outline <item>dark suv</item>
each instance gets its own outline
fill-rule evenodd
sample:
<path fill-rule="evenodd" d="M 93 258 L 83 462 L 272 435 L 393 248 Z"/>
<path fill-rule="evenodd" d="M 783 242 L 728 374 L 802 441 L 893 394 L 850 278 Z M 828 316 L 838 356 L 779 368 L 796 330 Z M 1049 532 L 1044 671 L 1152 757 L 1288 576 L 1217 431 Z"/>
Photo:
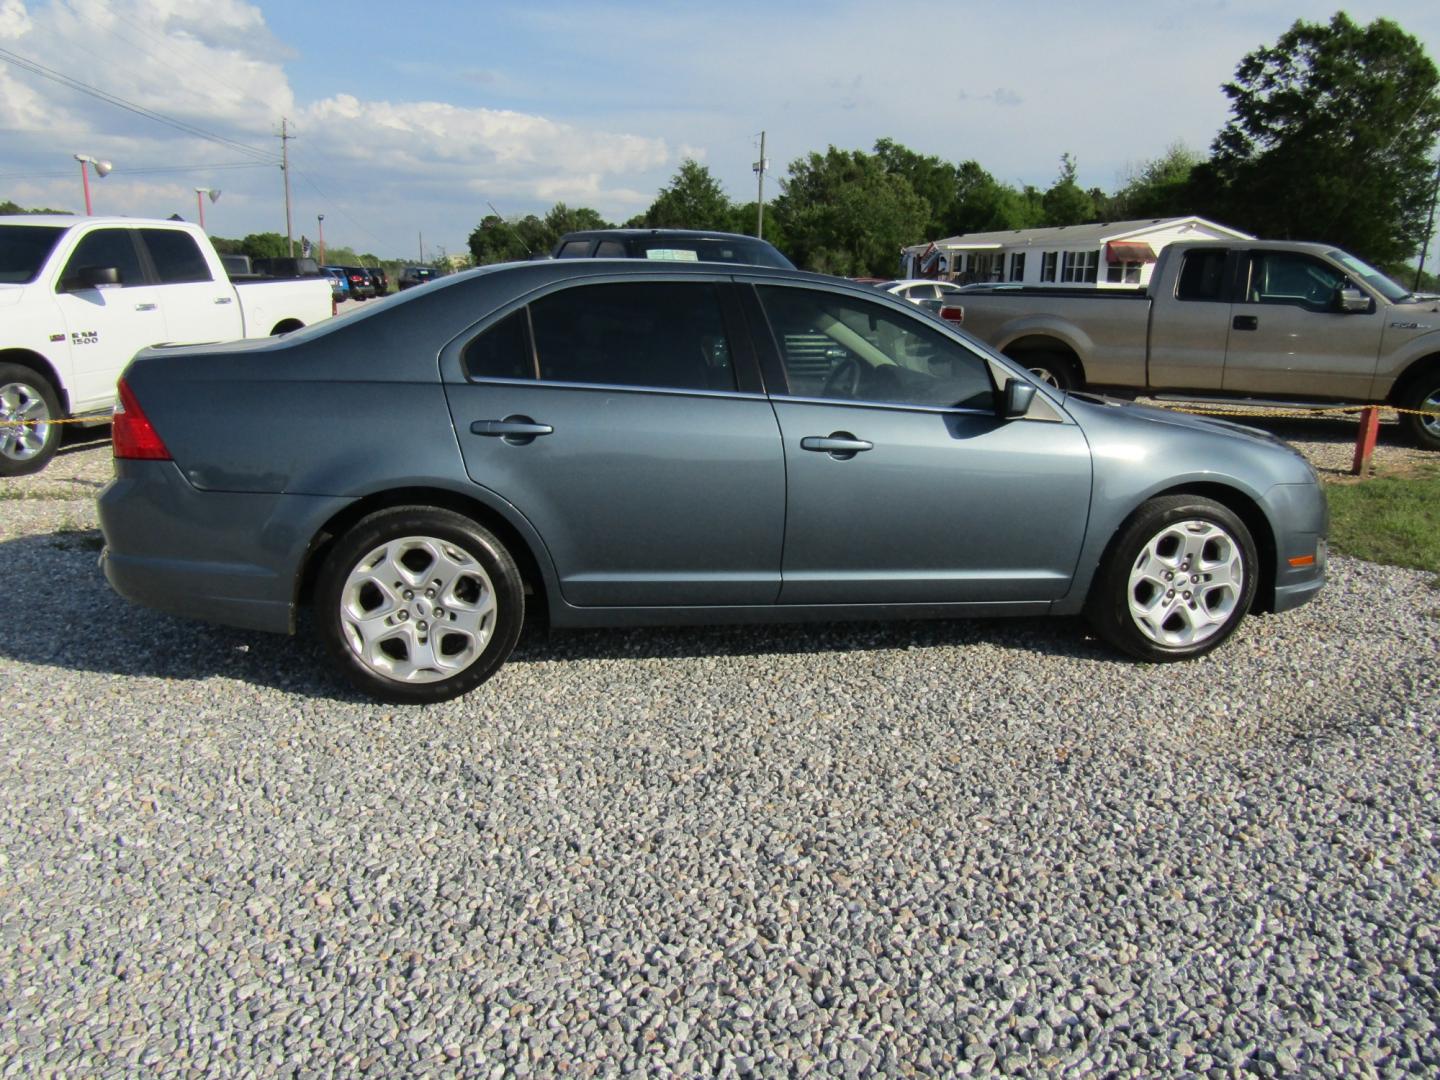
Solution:
<path fill-rule="evenodd" d="M 570 233 L 560 238 L 552 254 L 554 258 L 641 258 L 661 261 L 702 262 L 722 262 L 794 269 L 793 264 L 771 244 L 756 238 L 732 233 L 668 229 L 598 229 Z"/>
<path fill-rule="evenodd" d="M 389 284 L 388 275 L 383 267 L 377 266 L 368 268 L 375 290 L 376 295 L 380 297 L 388 295 L 389 291 Z"/>

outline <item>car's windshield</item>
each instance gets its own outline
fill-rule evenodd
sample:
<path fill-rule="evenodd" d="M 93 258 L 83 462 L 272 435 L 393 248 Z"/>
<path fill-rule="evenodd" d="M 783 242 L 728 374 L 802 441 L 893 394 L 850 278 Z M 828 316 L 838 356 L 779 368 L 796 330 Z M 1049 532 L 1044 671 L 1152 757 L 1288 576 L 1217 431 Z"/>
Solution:
<path fill-rule="evenodd" d="M 0 227 L 0 283 L 13 284 L 24 284 L 34 281 L 65 229 L 60 227 L 46 226 L 6 225 Z"/>
<path fill-rule="evenodd" d="M 762 241 L 731 238 L 662 237 L 644 237 L 631 243 L 634 256 L 663 261 L 687 261 L 722 262 L 794 269 L 793 264 L 771 245 Z"/>
<path fill-rule="evenodd" d="M 1410 295 L 1410 291 L 1397 284 L 1384 274 L 1353 255 L 1340 250 L 1333 250 L 1328 253 L 1330 258 L 1337 262 L 1352 274 L 1380 293 L 1390 302 L 1397 302 Z"/>

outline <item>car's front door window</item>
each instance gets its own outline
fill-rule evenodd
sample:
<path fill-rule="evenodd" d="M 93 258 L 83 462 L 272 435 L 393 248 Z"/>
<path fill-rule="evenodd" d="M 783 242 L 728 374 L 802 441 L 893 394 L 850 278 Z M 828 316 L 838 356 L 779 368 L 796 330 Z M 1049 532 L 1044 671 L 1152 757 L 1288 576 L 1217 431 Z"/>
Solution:
<path fill-rule="evenodd" d="M 985 409 L 994 408 L 994 388 L 986 363 L 977 355 L 919 319 L 871 302 L 839 293 L 779 286 L 758 286 L 780 354 L 791 396 L 847 401 L 867 401 L 907 405 Z"/>

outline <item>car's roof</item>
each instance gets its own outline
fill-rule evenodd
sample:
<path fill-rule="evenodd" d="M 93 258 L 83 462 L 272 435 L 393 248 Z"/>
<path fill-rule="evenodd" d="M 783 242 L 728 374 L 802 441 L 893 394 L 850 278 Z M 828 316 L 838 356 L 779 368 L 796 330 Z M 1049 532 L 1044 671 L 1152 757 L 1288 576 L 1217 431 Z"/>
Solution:
<path fill-rule="evenodd" d="M 740 239 L 769 245 L 768 241 L 747 235 L 723 231 L 664 228 L 603 228 L 576 231 L 563 235 L 560 240 L 603 238 L 658 237 L 730 239 Z"/>

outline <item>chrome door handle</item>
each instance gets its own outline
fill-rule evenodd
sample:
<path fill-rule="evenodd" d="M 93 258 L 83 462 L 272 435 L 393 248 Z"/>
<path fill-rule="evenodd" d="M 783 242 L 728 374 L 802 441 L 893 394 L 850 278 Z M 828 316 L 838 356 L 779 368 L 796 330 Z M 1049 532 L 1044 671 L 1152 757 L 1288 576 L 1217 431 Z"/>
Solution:
<path fill-rule="evenodd" d="M 135 306 L 135 310 L 141 312 L 157 310 L 158 305 L 155 303 L 137 303 Z"/>
<path fill-rule="evenodd" d="M 513 415 L 500 420 L 484 420 L 471 422 L 470 429 L 473 434 L 489 437 L 498 437 L 512 445 L 527 445 L 537 437 L 553 433 L 553 426 L 536 422 L 528 416 Z"/>
<path fill-rule="evenodd" d="M 219 297 L 214 299 L 213 303 L 217 305 L 223 305 L 233 303 L 233 298 L 227 297 Z"/>
<path fill-rule="evenodd" d="M 859 439 L 847 433 L 836 433 L 826 437 L 803 437 L 800 443 L 802 450 L 851 455 L 873 449 L 874 443 Z"/>

